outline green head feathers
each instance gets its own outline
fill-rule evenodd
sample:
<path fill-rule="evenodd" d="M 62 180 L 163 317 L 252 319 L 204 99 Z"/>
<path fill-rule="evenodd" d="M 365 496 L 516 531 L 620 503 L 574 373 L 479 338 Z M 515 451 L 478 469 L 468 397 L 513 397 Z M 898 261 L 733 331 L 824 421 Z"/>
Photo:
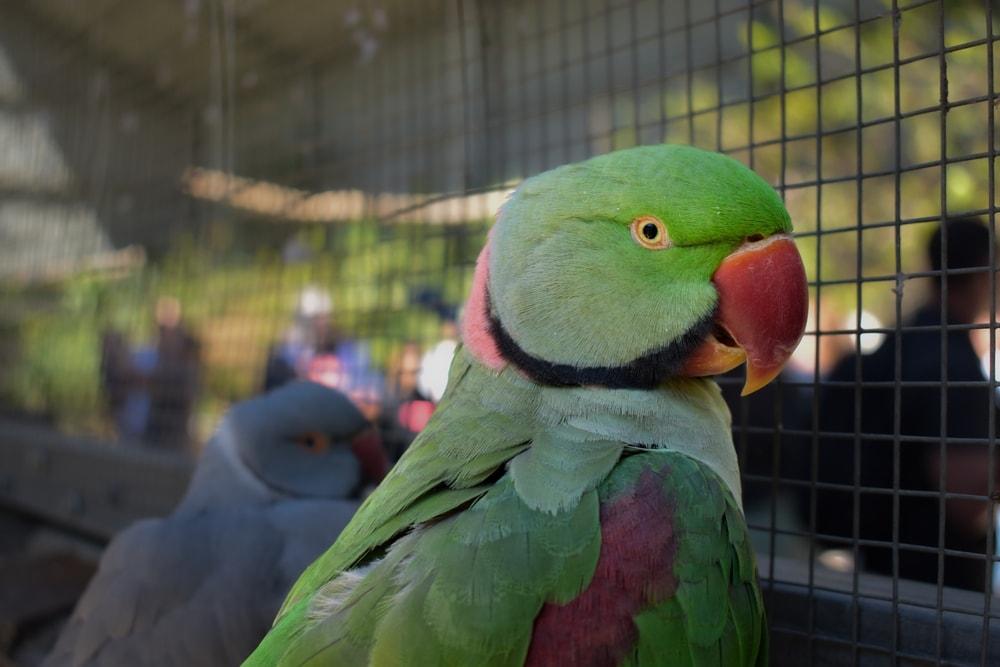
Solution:
<path fill-rule="evenodd" d="M 675 358 L 704 337 L 719 299 L 711 279 L 722 260 L 749 239 L 791 230 L 790 218 L 775 190 L 738 160 L 686 146 L 660 145 L 622 150 L 558 168 L 526 180 L 503 207 L 491 236 L 487 305 L 492 333 L 504 357 L 525 367 L 527 357 L 549 368 L 554 375 L 542 379 L 555 384 L 608 384 L 612 386 L 648 386 L 662 379 L 667 369 L 654 370 L 651 366 L 677 364 Z M 639 378 L 603 381 L 607 371 L 631 365 L 638 369 Z M 581 377 L 560 380 L 564 369 L 591 369 Z M 651 360 L 658 353 L 671 359 Z"/>

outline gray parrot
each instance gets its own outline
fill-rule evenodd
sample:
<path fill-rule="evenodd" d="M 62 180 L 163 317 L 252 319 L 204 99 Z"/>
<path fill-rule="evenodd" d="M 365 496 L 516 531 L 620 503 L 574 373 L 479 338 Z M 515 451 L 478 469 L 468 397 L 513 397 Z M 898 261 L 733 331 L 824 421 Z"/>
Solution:
<path fill-rule="evenodd" d="M 232 407 L 207 445 L 187 491 L 174 513 L 163 519 L 141 520 L 117 536 L 105 551 L 97 571 L 44 665 L 55 667 L 85 665 L 214 667 L 240 664 L 266 633 L 287 591 L 303 569 L 333 542 L 360 503 L 352 498 L 363 484 L 365 464 L 378 459 L 380 445 L 367 420 L 344 394 L 311 382 L 296 382 Z"/>

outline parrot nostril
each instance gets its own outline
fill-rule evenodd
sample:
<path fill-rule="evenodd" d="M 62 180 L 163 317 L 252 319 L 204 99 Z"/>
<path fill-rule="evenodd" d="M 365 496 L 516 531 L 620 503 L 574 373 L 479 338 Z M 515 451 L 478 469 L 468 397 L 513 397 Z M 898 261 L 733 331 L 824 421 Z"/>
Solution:
<path fill-rule="evenodd" d="M 747 236 L 745 240 L 750 243 L 752 243 L 764 240 L 764 235 L 758 233 Z"/>

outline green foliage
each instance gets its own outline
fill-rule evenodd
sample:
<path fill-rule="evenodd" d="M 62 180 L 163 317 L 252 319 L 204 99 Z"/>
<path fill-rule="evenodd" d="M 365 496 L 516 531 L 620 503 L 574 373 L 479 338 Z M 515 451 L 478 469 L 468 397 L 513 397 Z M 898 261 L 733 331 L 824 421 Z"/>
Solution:
<path fill-rule="evenodd" d="M 24 287 L 6 286 L 0 294 L 4 323 L 0 343 L 10 353 L 0 378 L 0 395 L 5 404 L 24 411 L 52 417 L 65 427 L 102 431 L 100 383 L 100 345 L 102 332 L 110 323 L 126 330 L 131 323 L 128 314 L 135 304 L 127 297 L 135 280 L 110 281 L 91 275 L 81 275 L 61 282 L 44 286 Z"/>
<path fill-rule="evenodd" d="M 62 417 L 68 421 L 94 427 L 93 417 L 99 412 L 98 395 L 98 368 L 96 354 L 78 355 L 79 350 L 98 350 L 99 340 L 96 331 L 79 320 L 86 319 L 87 313 L 82 313 L 82 318 L 45 316 L 35 317 L 21 324 L 17 363 L 3 372 L 1 392 L 5 403 L 12 403 L 32 413 L 50 413 L 59 405 Z M 67 308 L 62 312 L 75 313 L 73 309 Z"/>

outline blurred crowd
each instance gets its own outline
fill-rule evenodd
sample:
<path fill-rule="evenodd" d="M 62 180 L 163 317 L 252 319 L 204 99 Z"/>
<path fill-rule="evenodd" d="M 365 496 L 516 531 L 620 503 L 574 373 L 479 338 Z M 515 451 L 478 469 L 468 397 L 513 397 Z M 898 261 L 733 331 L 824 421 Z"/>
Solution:
<path fill-rule="evenodd" d="M 291 323 L 268 354 L 257 389 L 263 393 L 295 380 L 308 380 L 342 391 L 380 431 L 387 461 L 394 463 L 426 424 L 443 395 L 451 362 L 459 341 L 455 309 L 442 305 L 439 298 L 420 294 L 415 299 L 439 315 L 441 337 L 429 348 L 412 341 L 404 343 L 389 359 L 382 371 L 373 364 L 368 343 L 343 334 L 337 327 L 331 294 L 319 287 L 309 285 L 299 295 Z M 101 377 L 107 415 L 120 439 L 168 449 L 191 451 L 194 438 L 193 418 L 202 376 L 201 343 L 183 321 L 181 304 L 175 297 L 161 297 L 155 305 L 155 337 L 148 343 L 132 344 L 120 330 L 107 329 L 102 336 Z"/>
<path fill-rule="evenodd" d="M 983 558 L 991 538 L 992 496 L 1000 471 L 987 443 L 996 421 L 997 398 L 988 381 L 995 362 L 989 326 L 993 307 L 990 232 L 980 219 L 953 219 L 935 229 L 925 249 L 928 269 L 922 301 L 905 308 L 898 327 L 885 326 L 871 312 L 841 313 L 829 304 L 811 310 L 808 334 L 779 382 L 747 398 L 739 398 L 741 369 L 720 380 L 732 411 L 735 439 L 745 478 L 744 494 L 749 519 L 763 552 L 801 557 L 818 552 L 829 566 L 865 570 L 982 591 L 993 577 Z M 457 313 L 434 295 L 418 295 L 415 300 L 439 315 L 439 341 L 427 347 L 411 341 L 401 345 L 380 369 L 373 364 L 369 345 L 338 330 L 331 294 L 313 285 L 300 292 L 291 323 L 268 352 L 258 388 L 265 392 L 297 379 L 307 379 L 344 392 L 379 431 L 386 465 L 395 462 L 429 420 L 446 386 L 449 367 L 458 342 Z M 179 301 L 167 296 L 155 304 L 156 336 L 150 344 L 132 347 L 119 331 L 104 333 L 102 374 L 109 413 L 121 437 L 183 449 L 192 439 L 190 426 L 201 375 L 199 341 L 184 325 Z"/>
<path fill-rule="evenodd" d="M 391 463 L 398 459 L 427 422 L 444 393 L 452 358 L 458 344 L 458 332 L 454 310 L 432 304 L 441 321 L 439 341 L 427 349 L 412 341 L 404 344 L 389 358 L 384 374 L 373 367 L 368 343 L 345 335 L 335 327 L 332 299 L 328 293 L 317 287 L 308 287 L 301 293 L 293 321 L 280 342 L 269 351 L 261 389 L 267 391 L 295 379 L 307 379 L 341 391 L 348 395 L 367 418 L 379 428 L 386 453 Z"/>

